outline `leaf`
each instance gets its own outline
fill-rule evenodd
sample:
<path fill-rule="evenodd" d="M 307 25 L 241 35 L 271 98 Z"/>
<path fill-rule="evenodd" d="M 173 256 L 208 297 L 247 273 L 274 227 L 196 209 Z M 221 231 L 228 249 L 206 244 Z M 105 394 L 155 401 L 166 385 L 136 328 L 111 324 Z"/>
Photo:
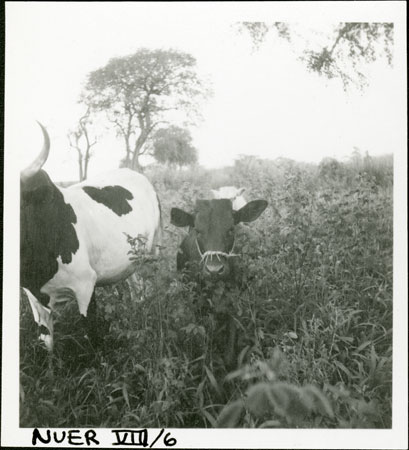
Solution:
<path fill-rule="evenodd" d="M 190 323 L 186 326 L 181 328 L 181 330 L 185 331 L 188 334 L 192 332 L 192 330 L 194 330 L 196 326 L 195 324 L 191 323 Z"/>
<path fill-rule="evenodd" d="M 353 337 L 343 336 L 339 336 L 339 339 L 343 341 L 344 342 L 349 343 L 353 343 L 354 339 Z"/>
<path fill-rule="evenodd" d="M 376 417 L 378 414 L 379 409 L 379 405 L 377 404 L 376 400 L 372 400 L 368 402 L 364 400 L 359 400 L 357 404 L 357 410 L 358 414 L 367 416 L 371 416 Z"/>
<path fill-rule="evenodd" d="M 123 383 L 122 388 L 122 390 L 123 396 L 128 407 L 129 408 L 130 408 L 130 404 L 129 399 L 127 387 L 126 383 Z"/>
<path fill-rule="evenodd" d="M 41 400 L 39 401 L 43 404 L 47 405 L 51 407 L 54 407 L 54 405 L 52 401 L 50 400 L 39 399 Z"/>
<path fill-rule="evenodd" d="M 341 362 L 334 360 L 334 364 L 345 373 L 348 377 L 352 379 L 353 377 L 352 373 L 344 366 Z"/>
<path fill-rule="evenodd" d="M 308 390 L 309 389 L 302 388 L 300 392 L 300 400 L 309 411 L 313 411 L 315 408 L 315 395 Z"/>
<path fill-rule="evenodd" d="M 372 345 L 371 349 L 371 353 L 370 358 L 371 356 L 370 365 L 370 371 L 369 375 L 372 376 L 374 375 L 376 369 L 378 357 L 377 356 L 374 345 Z"/>
<path fill-rule="evenodd" d="M 273 405 L 274 399 L 270 394 L 271 384 L 267 383 L 257 383 L 249 388 L 247 391 L 246 406 L 252 413 L 258 417 L 262 416 L 269 412 L 273 409 Z"/>
<path fill-rule="evenodd" d="M 274 400 L 274 405 L 276 413 L 283 415 L 288 407 L 291 397 L 298 394 L 298 389 L 296 386 L 292 386 L 288 384 L 283 382 L 278 382 L 280 383 L 275 383 L 272 387 L 270 391 L 270 395 Z"/>
<path fill-rule="evenodd" d="M 217 428 L 232 428 L 236 426 L 239 420 L 241 415 L 244 408 L 243 400 L 239 399 L 228 405 L 223 408 L 218 418 L 217 423 Z"/>
<path fill-rule="evenodd" d="M 23 404 L 25 400 L 25 392 L 23 386 L 20 381 L 20 399 Z"/>
<path fill-rule="evenodd" d="M 353 353 L 357 353 L 361 352 L 361 351 L 372 343 L 372 340 L 367 340 L 369 341 L 366 341 L 359 346 Z"/>
<path fill-rule="evenodd" d="M 243 363 L 244 359 L 247 354 L 247 353 L 250 348 L 250 346 L 248 345 L 243 348 L 243 349 L 240 353 L 238 357 L 238 366 L 240 367 Z"/>
<path fill-rule="evenodd" d="M 268 420 L 264 422 L 258 427 L 261 428 L 274 428 L 281 427 L 281 422 L 277 420 Z"/>
<path fill-rule="evenodd" d="M 141 365 L 137 363 L 136 363 L 134 364 L 133 365 L 133 369 L 139 370 L 143 372 L 146 372 L 146 369 Z"/>
<path fill-rule="evenodd" d="M 236 378 L 240 377 L 244 377 L 248 370 L 249 370 L 249 366 L 247 365 L 245 366 L 240 368 L 234 371 L 227 374 L 225 378 L 226 381 L 230 381 Z"/>
<path fill-rule="evenodd" d="M 207 366 L 204 366 L 206 373 L 211 384 L 217 393 L 221 396 L 222 394 L 221 389 L 215 378 L 213 374 Z"/>
<path fill-rule="evenodd" d="M 298 335 L 294 332 L 291 331 L 287 333 L 288 336 L 293 339 L 298 339 Z"/>
<path fill-rule="evenodd" d="M 204 399 L 203 390 L 205 382 L 205 379 L 203 379 L 200 383 L 196 391 L 196 395 L 198 399 L 200 408 L 202 408 L 204 404 Z"/>
<path fill-rule="evenodd" d="M 334 415 L 333 410 L 331 405 L 325 394 L 316 387 L 312 385 L 306 385 L 301 390 L 302 394 L 306 395 L 311 397 L 313 401 L 313 407 L 315 406 L 318 411 L 319 412 L 324 415 L 327 415 L 333 419 Z M 314 407 L 310 409 L 315 409 Z"/>
<path fill-rule="evenodd" d="M 208 411 L 204 410 L 201 410 L 202 414 L 205 416 L 212 426 L 212 427 L 216 428 L 218 425 L 217 426 L 217 421 Z"/>
<path fill-rule="evenodd" d="M 200 334 L 201 336 L 205 336 L 206 334 L 205 328 L 203 326 L 199 325 L 200 326 L 197 326 L 195 330 L 195 334 Z"/>

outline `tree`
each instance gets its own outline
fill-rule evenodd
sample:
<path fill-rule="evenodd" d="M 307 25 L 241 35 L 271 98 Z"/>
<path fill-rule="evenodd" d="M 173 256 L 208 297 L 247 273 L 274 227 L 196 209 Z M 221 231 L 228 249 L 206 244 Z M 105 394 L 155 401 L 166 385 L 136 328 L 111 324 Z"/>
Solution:
<path fill-rule="evenodd" d="M 188 130 L 180 128 L 176 126 L 172 126 L 167 128 L 158 129 L 153 136 L 151 145 L 154 158 L 161 163 L 166 163 L 170 165 L 176 165 L 180 167 L 195 164 L 198 160 L 198 153 L 196 148 L 192 144 L 192 138 Z"/>
<path fill-rule="evenodd" d="M 263 42 L 265 41 L 267 34 L 271 29 L 275 29 L 280 37 L 290 40 L 289 26 L 285 23 L 279 22 L 268 23 L 264 22 L 239 22 L 235 25 L 240 33 L 248 33 L 252 41 L 253 46 L 253 50 L 258 50 Z"/>
<path fill-rule="evenodd" d="M 361 89 L 368 84 L 365 72 L 366 66 L 379 58 L 386 57 L 387 63 L 392 66 L 393 58 L 393 23 L 363 23 L 340 23 L 333 27 L 324 44 L 320 44 L 316 51 L 312 49 L 307 35 L 303 37 L 304 47 L 299 57 L 305 63 L 308 70 L 319 74 L 329 79 L 340 78 L 345 90 L 352 84 Z M 260 46 L 266 39 L 267 33 L 274 29 L 280 37 L 290 41 L 296 33 L 292 31 L 289 25 L 281 22 L 270 23 L 262 22 L 241 22 L 236 25 L 239 32 L 249 34 L 253 43 L 253 49 L 258 50 Z"/>
<path fill-rule="evenodd" d="M 68 136 L 70 146 L 76 150 L 78 154 L 79 176 L 79 181 L 84 181 L 87 177 L 89 161 L 92 155 L 91 148 L 98 142 L 95 136 L 91 143 L 89 127 L 92 125 L 92 121 L 90 117 L 91 113 L 91 108 L 89 105 L 84 115 L 80 118 L 76 127 L 74 130 L 69 131 Z"/>
<path fill-rule="evenodd" d="M 95 110 L 105 112 L 109 121 L 114 124 L 118 135 L 123 138 L 125 145 L 125 157 L 122 164 L 135 170 L 140 170 L 139 156 L 147 152 L 147 148 L 144 144 L 158 125 L 167 122 L 167 117 L 171 112 L 176 110 L 179 115 L 183 113 L 191 119 L 196 117 L 199 100 L 206 98 L 209 92 L 196 73 L 196 60 L 191 55 L 173 50 L 152 50 L 141 48 L 135 53 L 128 56 L 113 58 L 103 67 L 90 73 L 87 82 L 83 98 L 90 102 Z"/>

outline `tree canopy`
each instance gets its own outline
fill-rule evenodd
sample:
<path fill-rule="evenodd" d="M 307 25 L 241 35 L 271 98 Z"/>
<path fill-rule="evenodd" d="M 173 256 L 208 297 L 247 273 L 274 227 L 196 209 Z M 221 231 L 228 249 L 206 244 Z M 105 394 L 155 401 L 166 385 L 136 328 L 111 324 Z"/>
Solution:
<path fill-rule="evenodd" d="M 153 136 L 152 141 L 152 153 L 154 157 L 158 162 L 172 165 L 176 165 L 180 167 L 195 164 L 198 160 L 198 153 L 196 148 L 192 144 L 192 138 L 188 130 L 180 128 L 176 126 L 171 126 L 167 128 L 158 129 Z"/>
<path fill-rule="evenodd" d="M 124 139 L 126 152 L 123 164 L 136 170 L 140 169 L 139 156 L 147 151 L 145 143 L 159 124 L 167 123 L 170 111 L 176 111 L 179 116 L 183 114 L 191 120 L 198 117 L 198 104 L 209 95 L 210 91 L 199 77 L 196 70 L 196 61 L 194 57 L 188 54 L 174 50 L 153 50 L 142 48 L 131 55 L 113 58 L 103 67 L 90 73 L 83 96 L 84 101 L 91 103 L 94 110 L 105 112 L 107 119 L 115 126 L 117 133 Z"/>
<path fill-rule="evenodd" d="M 379 58 L 385 58 L 390 66 L 393 61 L 393 23 L 379 23 L 352 22 L 348 23 L 340 23 L 334 26 L 328 35 L 325 43 L 316 49 L 312 49 L 307 35 L 304 39 L 304 48 L 299 56 L 309 71 L 317 73 L 329 79 L 336 78 L 341 79 L 345 90 L 352 85 L 362 89 L 367 83 L 366 66 Z M 240 33 L 248 33 L 253 43 L 253 50 L 257 51 L 265 41 L 268 33 L 275 31 L 279 37 L 291 42 L 296 33 L 296 25 L 279 22 L 270 23 L 264 22 L 239 22 L 236 27 Z"/>

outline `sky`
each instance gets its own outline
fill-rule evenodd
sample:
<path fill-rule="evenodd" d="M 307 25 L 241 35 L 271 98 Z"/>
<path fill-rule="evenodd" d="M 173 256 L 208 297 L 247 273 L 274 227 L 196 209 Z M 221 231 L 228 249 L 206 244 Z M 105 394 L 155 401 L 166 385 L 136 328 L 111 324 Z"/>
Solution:
<path fill-rule="evenodd" d="M 89 72 L 105 65 L 111 57 L 130 54 L 140 48 L 172 48 L 192 54 L 196 59 L 199 74 L 210 81 L 214 95 L 201 106 L 202 121 L 190 130 L 199 153 L 199 163 L 206 167 L 219 167 L 232 164 L 242 153 L 267 158 L 287 157 L 300 161 L 318 162 L 325 157 L 347 158 L 357 148 L 372 155 L 396 152 L 399 147 L 398 122 L 396 103 L 401 92 L 397 82 L 396 66 L 390 69 L 385 62 L 378 62 L 369 68 L 369 86 L 363 93 L 353 90 L 345 93 L 339 80 L 330 81 L 306 71 L 304 64 L 297 59 L 297 46 L 306 44 L 299 40 L 290 44 L 272 34 L 258 52 L 252 52 L 249 38 L 236 32 L 232 26 L 237 20 L 280 20 L 298 24 L 299 33 L 314 29 L 318 38 L 326 36 L 332 25 L 345 18 L 337 15 L 337 8 L 326 10 L 322 2 L 310 7 L 308 16 L 299 4 L 289 12 L 291 2 L 255 4 L 244 3 L 181 3 L 101 2 L 89 3 L 11 2 L 6 4 L 6 151 L 17 157 L 22 169 L 36 156 L 42 146 L 42 135 L 35 120 L 41 121 L 48 129 L 52 145 L 49 159 L 44 167 L 56 181 L 75 180 L 78 176 L 77 153 L 68 146 L 67 131 L 74 127 L 84 109 L 77 101 Z M 124 144 L 111 132 L 105 131 L 94 148 L 94 156 L 90 163 L 90 174 L 116 167 L 124 154 Z M 377 19 L 373 2 L 370 8 L 363 9 L 365 20 Z"/>

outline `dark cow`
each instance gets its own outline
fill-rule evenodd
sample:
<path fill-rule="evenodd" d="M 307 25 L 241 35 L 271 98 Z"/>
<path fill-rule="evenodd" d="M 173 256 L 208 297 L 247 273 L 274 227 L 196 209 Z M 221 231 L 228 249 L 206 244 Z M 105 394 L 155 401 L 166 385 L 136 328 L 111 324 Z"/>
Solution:
<path fill-rule="evenodd" d="M 251 201 L 237 211 L 233 210 L 231 199 L 214 199 L 210 200 L 196 200 L 195 212 L 191 214 L 177 208 L 171 208 L 171 223 L 178 227 L 189 227 L 189 232 L 182 242 L 177 257 L 177 269 L 181 270 L 193 261 L 200 263 L 201 271 L 204 276 L 210 276 L 222 279 L 228 279 L 232 274 L 231 258 L 234 254 L 235 240 L 235 225 L 241 222 L 251 222 L 258 218 L 268 205 L 266 200 L 257 200 Z"/>
<path fill-rule="evenodd" d="M 236 281 L 236 274 L 234 269 L 235 243 L 235 226 L 241 222 L 251 222 L 258 218 L 268 205 L 266 200 L 254 200 L 237 210 L 233 210 L 231 199 L 213 199 L 211 200 L 196 200 L 195 212 L 191 214 L 177 208 L 171 208 L 171 223 L 178 227 L 189 227 L 189 232 L 182 242 L 177 257 L 177 267 L 179 271 L 187 268 L 190 275 L 195 275 L 195 267 L 190 268 L 191 265 L 199 265 L 199 273 L 206 278 L 216 280 L 222 280 L 230 284 Z M 223 335 L 222 344 L 225 363 L 228 369 L 233 369 L 237 343 L 237 332 L 232 310 L 224 313 L 216 314 L 219 332 Z"/>
<path fill-rule="evenodd" d="M 144 176 L 128 169 L 120 169 L 108 172 L 94 179 L 65 188 L 57 187 L 42 168 L 49 154 L 50 142 L 46 129 L 40 124 L 44 138 L 44 145 L 40 154 L 31 165 L 21 172 L 20 237 L 20 284 L 27 294 L 36 322 L 45 327 L 40 337 L 51 350 L 53 343 L 53 326 L 51 314 L 56 301 L 73 298 L 77 301 L 80 313 L 85 317 L 96 285 L 110 284 L 126 278 L 133 274 L 135 267 L 129 257 L 130 245 L 126 237 L 144 237 L 147 251 L 156 251 L 161 235 L 161 221 L 159 200 L 153 187 Z"/>

